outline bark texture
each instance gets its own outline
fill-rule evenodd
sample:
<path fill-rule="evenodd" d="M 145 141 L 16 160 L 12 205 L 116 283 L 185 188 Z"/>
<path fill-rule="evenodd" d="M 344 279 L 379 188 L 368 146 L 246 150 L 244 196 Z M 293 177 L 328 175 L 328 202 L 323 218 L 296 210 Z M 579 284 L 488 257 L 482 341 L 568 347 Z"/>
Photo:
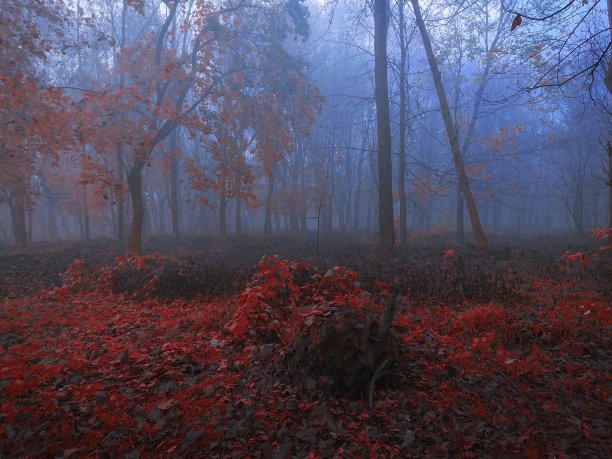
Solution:
<path fill-rule="evenodd" d="M 379 206 L 378 213 L 380 242 L 383 247 L 392 247 L 395 241 L 393 211 L 392 178 L 391 147 L 391 138 L 388 91 L 387 56 L 388 7 L 386 0 L 374 0 L 374 19 L 375 23 L 374 40 L 375 62 L 375 93 L 377 116 L 378 169 L 378 182 Z"/>

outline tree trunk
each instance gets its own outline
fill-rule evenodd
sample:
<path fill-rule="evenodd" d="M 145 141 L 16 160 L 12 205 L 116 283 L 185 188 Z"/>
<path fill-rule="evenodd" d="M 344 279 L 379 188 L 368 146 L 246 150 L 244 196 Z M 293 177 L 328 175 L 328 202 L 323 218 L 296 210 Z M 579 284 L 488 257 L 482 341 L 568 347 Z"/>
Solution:
<path fill-rule="evenodd" d="M 399 226 L 400 240 L 404 245 L 408 240 L 407 226 L 407 206 L 405 188 L 406 146 L 406 113 L 407 109 L 406 90 L 406 71 L 407 53 L 405 35 L 404 0 L 399 3 L 399 29 L 400 51 L 400 67 L 399 84 L 400 88 L 399 115 L 399 144 L 398 185 L 399 207 Z"/>
<path fill-rule="evenodd" d="M 219 234 L 222 239 L 226 237 L 227 229 L 226 217 L 227 207 L 227 199 L 225 195 L 225 189 L 223 189 L 219 201 Z"/>
<path fill-rule="evenodd" d="M 584 201 L 582 188 L 578 190 L 574 207 L 574 218 L 576 229 L 577 234 L 582 235 L 584 234 L 584 206 L 583 201 Z"/>
<path fill-rule="evenodd" d="M 84 221 L 82 212 L 79 211 L 77 215 L 74 217 L 78 227 L 79 233 L 81 240 L 85 239 Z"/>
<path fill-rule="evenodd" d="M 446 94 L 439 69 L 433 51 L 431 41 L 422 16 L 418 0 L 411 0 L 416 18 L 417 25 L 419 29 L 428 59 L 434 83 L 439 100 L 441 110 L 447 134 L 459 183 L 461 187 L 468 209 L 477 244 L 482 249 L 487 249 L 487 241 L 480 220 L 476 206 L 475 200 L 470 188 L 465 169 L 457 136 L 456 126 L 453 123 Z"/>
<path fill-rule="evenodd" d="M 298 179 L 303 165 L 301 134 L 298 124 L 298 128 L 294 130 L 295 159 L 290 171 L 291 187 L 291 196 L 292 200 L 295 198 L 298 192 Z M 290 233 L 293 234 L 299 230 L 299 217 L 300 207 L 294 204 L 291 210 L 290 219 Z"/>
<path fill-rule="evenodd" d="M 164 202 L 169 202 L 169 195 L 167 192 L 165 198 L 163 198 L 158 194 L 155 195 L 157 203 L 158 204 L 153 206 L 153 209 L 156 209 L 156 214 L 152 218 L 157 221 L 157 234 L 165 234 L 165 211 Z"/>
<path fill-rule="evenodd" d="M 360 232 L 360 212 L 362 180 L 362 172 L 363 156 L 363 152 L 360 153 L 357 171 L 356 186 L 354 202 L 353 217 L 353 232 Z"/>
<path fill-rule="evenodd" d="M 612 60 L 608 61 L 608 66 L 605 77 L 605 84 L 608 91 L 611 96 L 612 94 Z M 612 35 L 612 0 L 607 0 L 608 24 Z"/>
<path fill-rule="evenodd" d="M 325 214 L 323 229 L 325 234 L 331 235 L 333 232 L 333 200 L 335 188 L 335 129 L 334 132 L 334 139 L 332 143 L 332 153 L 329 158 L 329 164 L 330 184 L 329 193 L 327 197 L 328 202 L 327 207 Z"/>
<path fill-rule="evenodd" d="M 176 121 L 169 119 L 161 123 L 161 128 L 157 126 L 159 119 L 153 118 L 150 122 L 150 130 L 153 136 L 149 142 L 143 145 L 141 150 L 137 154 L 128 175 L 128 188 L 132 201 L 133 212 L 128 249 L 130 253 L 140 254 L 142 250 L 142 234 L 144 218 L 144 205 L 142 193 L 142 179 L 141 172 L 148 159 L 156 146 L 172 133 L 176 126 Z M 162 75 L 162 51 L 164 47 L 164 39 L 171 23 L 175 18 L 180 2 L 175 0 L 169 6 L 166 20 L 158 31 L 155 48 L 155 64 L 158 75 Z M 161 108 L 164 101 L 161 80 L 156 85 L 157 96 L 156 107 Z M 179 92 L 176 100 L 182 102 L 191 86 L 186 84 Z M 193 111 L 199 104 L 201 100 L 189 108 Z"/>
<path fill-rule="evenodd" d="M 84 228 L 83 237 L 86 241 L 90 239 L 90 221 L 88 207 L 89 203 L 88 202 L 88 198 L 87 185 L 83 185 L 83 205 L 84 203 L 83 212 L 83 226 Z"/>
<path fill-rule="evenodd" d="M 0 221 L 0 232 L 2 233 L 4 240 L 8 242 L 9 240 L 9 238 L 6 230 L 3 224 L 2 225 L 2 221 Z"/>
<path fill-rule="evenodd" d="M 480 108 L 486 87 L 489 80 L 488 78 L 493 64 L 493 59 L 488 59 L 477 90 L 475 94 L 475 99 L 471 117 L 461 148 L 461 153 L 463 161 L 467 157 L 468 151 L 480 112 Z M 458 182 L 457 191 L 457 232 L 459 239 L 463 240 L 465 236 L 464 209 L 464 196 L 461 190 L 461 186 Z M 504 21 L 500 18 L 496 34 L 492 42 L 487 51 L 489 53 L 497 47 Z"/>
<path fill-rule="evenodd" d="M 66 216 L 65 214 L 60 212 L 60 220 L 62 224 L 63 232 L 64 230 L 63 236 L 64 238 L 69 240 L 71 239 L 71 235 L 70 228 L 66 220 Z"/>
<path fill-rule="evenodd" d="M 354 208 L 353 214 L 354 220 L 353 229 L 356 233 L 360 231 L 360 219 L 362 184 L 362 171 L 364 158 L 364 154 L 368 146 L 369 128 L 370 130 L 369 121 L 364 126 L 362 133 L 361 144 L 361 150 L 359 154 L 359 160 L 357 172 L 357 181 L 356 186 Z"/>
<path fill-rule="evenodd" d="M 243 234 L 242 221 L 241 215 L 242 209 L 242 205 L 241 186 L 242 178 L 240 174 L 238 174 L 236 179 L 235 192 L 235 234 L 239 236 Z"/>
<path fill-rule="evenodd" d="M 147 211 L 147 209 L 143 207 L 143 231 L 142 235 L 144 239 L 145 238 L 149 236 L 154 235 L 155 233 L 153 226 L 153 222 L 151 218 L 151 213 Z"/>
<path fill-rule="evenodd" d="M 123 248 L 125 241 L 125 221 L 124 217 L 125 213 L 125 197 L 123 194 L 117 197 L 117 232 L 116 236 L 120 247 Z M 126 23 L 128 3 L 127 0 L 123 0 L 122 4 L 121 27 L 121 33 L 119 45 L 122 50 L 126 45 Z M 119 183 L 123 186 L 124 176 L 124 171 L 123 148 L 122 144 L 118 144 L 116 149 L 117 167 L 117 174 Z M 121 72 L 119 79 L 119 87 L 123 88 L 125 81 L 125 73 Z"/>
<path fill-rule="evenodd" d="M 125 221 L 124 217 L 125 213 L 125 195 L 123 194 L 116 193 L 117 210 L 116 231 L 116 237 L 120 247 L 123 247 L 125 238 Z M 124 178 L 124 167 L 122 146 L 118 146 L 116 150 L 117 164 L 118 183 L 123 184 Z"/>
<path fill-rule="evenodd" d="M 465 232 L 464 209 L 464 198 L 461 185 L 458 182 L 456 193 L 456 226 L 457 236 L 459 240 L 463 240 L 465 237 Z"/>
<path fill-rule="evenodd" d="M 353 192 L 353 184 L 351 154 L 351 147 L 350 142 L 351 136 L 351 132 L 349 129 L 349 145 L 346 152 L 345 161 L 345 172 L 346 186 L 345 193 L 346 199 L 344 207 L 344 214 L 343 221 L 341 227 L 342 234 L 346 233 L 351 217 L 351 203 Z"/>
<path fill-rule="evenodd" d="M 56 210 L 56 202 L 55 198 L 49 197 L 47 201 L 47 219 L 49 234 L 52 241 L 58 241 L 57 213 Z"/>
<path fill-rule="evenodd" d="M 170 147 L 170 206 L 172 225 L 172 235 L 176 238 L 180 236 L 179 213 L 178 190 L 179 161 L 177 148 L 178 146 L 178 128 L 175 128 L 171 134 Z"/>
<path fill-rule="evenodd" d="M 378 212 L 380 245 L 386 247 L 392 247 L 395 241 L 394 228 L 392 184 L 391 139 L 388 90 L 387 57 L 388 6 L 386 0 L 374 0 L 374 20 L 375 24 L 374 37 L 375 69 L 375 93 L 377 116 L 377 122 L 379 205 Z"/>
<path fill-rule="evenodd" d="M 485 50 L 487 54 L 486 64 L 478 87 L 474 99 L 474 104 L 469 124 L 462 143 L 461 150 L 462 159 L 465 160 L 467 156 L 469 147 L 472 141 L 472 137 L 480 114 L 480 108 L 485 90 L 489 80 L 489 76 L 494 60 L 488 56 L 492 51 L 496 49 L 503 29 L 506 25 L 505 18 L 508 15 L 504 14 L 498 20 L 498 26 L 494 37 L 489 46 L 487 39 L 486 41 L 487 45 Z M 464 205 L 464 197 L 460 183 L 458 181 L 457 190 L 457 217 L 456 221 L 457 229 L 457 235 L 460 240 L 464 240 L 465 234 Z M 458 107 L 458 99 L 454 105 Z M 454 119 L 457 120 L 457 115 Z M 486 13 L 488 16 L 488 9 Z"/>
<path fill-rule="evenodd" d="M 23 198 L 17 198 L 13 197 L 11 201 L 10 208 L 14 240 L 16 247 L 27 247 L 27 233 L 25 215 L 25 207 Z"/>
<path fill-rule="evenodd" d="M 305 207 L 301 209 L 300 209 L 299 213 L 300 229 L 301 232 L 306 233 L 308 232 L 308 211 Z"/>
<path fill-rule="evenodd" d="M 239 236 L 243 234 L 241 215 L 241 204 L 240 187 L 239 185 L 235 199 L 235 234 Z"/>
<path fill-rule="evenodd" d="M 608 176 L 607 180 L 608 192 L 608 228 L 610 231 L 610 240 L 612 245 L 612 142 L 608 142 L 607 146 L 608 162 L 608 169 L 607 174 Z"/>
<path fill-rule="evenodd" d="M 300 231 L 298 218 L 299 216 L 299 209 L 298 207 L 294 205 L 292 209 L 291 208 L 289 230 L 292 235 Z"/>
<path fill-rule="evenodd" d="M 142 193 L 142 181 L 141 172 L 144 165 L 144 160 L 136 160 L 128 174 L 127 180 L 128 184 L 128 188 L 132 202 L 133 213 L 128 246 L 128 252 L 135 254 L 141 254 L 142 250 L 142 233 L 144 217 L 144 205 Z"/>
<path fill-rule="evenodd" d="M 263 236 L 271 236 L 272 232 L 272 211 L 271 207 L 272 203 L 272 196 L 274 189 L 274 173 L 273 170 L 269 178 L 267 194 L 266 198 L 265 215 L 264 219 Z"/>
<path fill-rule="evenodd" d="M 27 240 L 30 244 L 33 240 L 33 211 L 34 210 L 30 209 L 27 212 Z"/>

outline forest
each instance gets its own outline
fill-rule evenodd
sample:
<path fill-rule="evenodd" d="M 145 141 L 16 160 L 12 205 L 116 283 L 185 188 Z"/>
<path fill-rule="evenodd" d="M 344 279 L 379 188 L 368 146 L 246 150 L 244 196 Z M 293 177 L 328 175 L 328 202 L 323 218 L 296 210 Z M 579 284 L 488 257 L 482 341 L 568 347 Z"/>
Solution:
<path fill-rule="evenodd" d="M 158 457 L 351 458 L 372 457 L 601 458 L 611 456 L 612 342 L 612 0 L 3 0 L 0 9 L 0 457 Z"/>

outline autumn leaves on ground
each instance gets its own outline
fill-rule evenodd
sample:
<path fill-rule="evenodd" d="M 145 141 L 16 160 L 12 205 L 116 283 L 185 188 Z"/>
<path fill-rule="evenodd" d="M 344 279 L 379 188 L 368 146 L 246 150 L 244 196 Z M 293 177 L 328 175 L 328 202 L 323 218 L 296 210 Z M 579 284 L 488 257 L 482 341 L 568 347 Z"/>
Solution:
<path fill-rule="evenodd" d="M 278 255 L 256 259 L 263 253 L 275 253 L 264 242 L 229 241 L 222 249 L 206 241 L 152 247 L 165 254 L 113 258 L 115 248 L 109 243 L 38 247 L 36 252 L 2 252 L 0 327 L 0 457 L 8 457 L 424 457 L 607 457 L 610 453 L 610 253 L 595 246 L 565 253 L 558 244 L 544 250 L 544 240 L 522 246 L 496 242 L 487 256 L 442 238 L 418 243 L 382 256 L 364 242 L 330 241 L 324 257 L 314 260 L 303 244 L 284 240 L 276 246 Z M 34 276 L 10 277 L 29 270 Z"/>

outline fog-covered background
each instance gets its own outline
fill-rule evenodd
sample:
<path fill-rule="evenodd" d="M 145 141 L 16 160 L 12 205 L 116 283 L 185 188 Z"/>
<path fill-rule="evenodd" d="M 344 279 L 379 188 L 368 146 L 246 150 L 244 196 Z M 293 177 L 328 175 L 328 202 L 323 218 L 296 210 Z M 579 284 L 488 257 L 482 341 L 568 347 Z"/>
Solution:
<path fill-rule="evenodd" d="M 25 245 L 31 242 L 108 237 L 139 251 L 138 236 L 175 235 L 289 234 L 296 238 L 307 233 L 376 235 L 379 231 L 379 148 L 377 124 L 373 3 L 349 1 L 321 2 L 313 1 L 91 0 L 4 1 L 0 21 L 0 245 Z M 421 0 L 420 7 L 440 72 L 471 192 L 485 233 L 514 235 L 568 233 L 584 234 L 595 227 L 611 227 L 610 218 L 610 95 L 604 82 L 610 59 L 610 1 L 567 1 Z M 443 232 L 471 238 L 472 226 L 457 179 L 457 173 L 423 41 L 415 22 L 414 2 L 401 0 L 388 3 L 387 68 L 390 115 L 394 238 L 405 239 Z"/>

